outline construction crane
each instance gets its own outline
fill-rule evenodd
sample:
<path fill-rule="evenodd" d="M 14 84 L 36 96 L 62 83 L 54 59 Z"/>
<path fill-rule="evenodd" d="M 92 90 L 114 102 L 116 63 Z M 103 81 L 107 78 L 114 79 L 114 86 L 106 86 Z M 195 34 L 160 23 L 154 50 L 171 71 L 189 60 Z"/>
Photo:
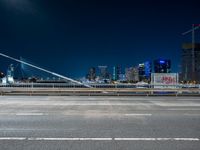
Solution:
<path fill-rule="evenodd" d="M 4 54 L 2 53 L 0 53 L 0 56 L 2 56 L 9 59 L 14 60 L 14 61 L 22 63 L 29 66 L 45 72 L 53 75 L 66 80 L 70 81 L 74 83 L 76 83 L 80 85 L 83 85 L 87 87 L 92 87 L 86 84 L 84 84 L 80 82 L 70 78 L 64 76 L 48 70 L 42 68 L 26 62 L 15 58 Z"/>
<path fill-rule="evenodd" d="M 191 33 L 192 33 L 192 76 L 194 76 L 195 68 L 195 59 L 194 61 L 195 55 L 195 51 L 194 53 L 195 45 L 195 30 L 196 30 L 200 28 L 200 24 L 192 24 L 192 29 L 189 30 L 181 34 L 183 35 L 183 36 L 188 34 Z"/>

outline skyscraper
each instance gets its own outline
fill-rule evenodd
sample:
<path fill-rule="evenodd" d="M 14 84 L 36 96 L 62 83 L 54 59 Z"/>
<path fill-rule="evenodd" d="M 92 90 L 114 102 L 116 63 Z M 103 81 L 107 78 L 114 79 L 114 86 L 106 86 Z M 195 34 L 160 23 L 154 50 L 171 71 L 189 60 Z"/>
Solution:
<path fill-rule="evenodd" d="M 107 69 L 107 66 L 98 66 L 99 70 L 99 76 L 100 80 L 110 79 L 108 78 L 110 77 Z"/>
<path fill-rule="evenodd" d="M 14 83 L 14 67 L 12 63 L 11 66 L 10 64 L 7 70 L 7 82 L 10 83 Z"/>
<path fill-rule="evenodd" d="M 89 70 L 89 72 L 86 77 L 89 81 L 95 81 L 96 77 L 96 69 L 93 67 L 92 66 Z"/>
<path fill-rule="evenodd" d="M 152 63 L 149 61 L 147 61 L 143 64 L 145 64 L 145 78 L 148 80 L 150 80 L 151 76 L 152 68 Z"/>
<path fill-rule="evenodd" d="M 114 66 L 113 69 L 113 75 L 112 79 L 115 81 L 119 80 L 119 79 L 121 72 L 121 67 L 119 66 Z"/>
<path fill-rule="evenodd" d="M 145 64 L 143 63 L 141 64 L 139 64 L 138 69 L 139 77 L 139 81 L 141 81 L 145 80 Z"/>
<path fill-rule="evenodd" d="M 184 43 L 182 46 L 181 63 L 181 70 L 182 80 L 187 81 L 196 81 L 200 82 L 200 43 L 195 43 L 194 46 L 194 55 L 192 51 L 193 47 L 193 44 L 191 43 Z M 193 68 L 194 66 L 194 70 Z"/>
<path fill-rule="evenodd" d="M 152 66 L 150 61 L 146 61 L 146 62 L 139 64 L 138 68 L 139 74 L 139 81 L 145 81 L 143 80 L 150 81 L 151 73 L 151 69 L 152 71 L 151 66 Z"/>
<path fill-rule="evenodd" d="M 14 77 L 14 68 L 13 64 L 10 64 L 7 70 L 7 76 L 12 77 Z"/>
<path fill-rule="evenodd" d="M 135 82 L 139 81 L 139 75 L 138 68 L 136 67 L 129 67 L 131 68 L 126 68 L 125 71 L 126 80 L 129 82 Z"/>
<path fill-rule="evenodd" d="M 168 59 L 158 59 L 154 60 L 154 72 L 157 73 L 170 73 L 171 71 L 171 61 Z"/>

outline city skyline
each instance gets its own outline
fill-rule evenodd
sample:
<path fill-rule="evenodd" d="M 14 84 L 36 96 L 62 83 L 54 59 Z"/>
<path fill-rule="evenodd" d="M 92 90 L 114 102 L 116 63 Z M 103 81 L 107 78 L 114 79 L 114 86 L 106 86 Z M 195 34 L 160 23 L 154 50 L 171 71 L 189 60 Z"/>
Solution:
<path fill-rule="evenodd" d="M 75 1 L 62 1 L 56 2 L 51 0 L 47 1 L 31 0 L 23 0 L 19 1 L 7 0 L 0 1 L 0 14 L 1 20 L 0 28 L 1 32 L 0 37 L 0 45 L 1 52 L 17 58 L 22 57 L 35 63 L 42 67 L 70 77 L 79 77 L 84 76 L 86 72 L 91 66 L 106 65 L 112 66 L 119 65 L 123 68 L 133 66 L 148 60 L 152 60 L 160 58 L 172 60 L 172 72 L 178 72 L 181 61 L 181 45 L 185 42 L 191 42 L 191 35 L 184 36 L 180 35 L 191 28 L 192 24 L 199 24 L 198 5 L 199 1 L 195 0 L 189 3 L 184 1 L 180 2 L 176 1 L 142 1 L 138 2 L 126 1 L 89 1 L 85 2 Z M 0 69 L 5 70 L 11 62 L 3 58 L 0 59 L 2 65 Z M 199 40 L 199 31 L 197 31 L 196 37 L 197 43 Z"/>

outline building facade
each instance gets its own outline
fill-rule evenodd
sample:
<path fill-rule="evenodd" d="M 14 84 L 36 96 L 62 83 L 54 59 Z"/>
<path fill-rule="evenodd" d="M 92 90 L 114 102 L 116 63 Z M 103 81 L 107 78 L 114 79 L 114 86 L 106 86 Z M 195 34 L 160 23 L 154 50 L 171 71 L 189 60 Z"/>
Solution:
<path fill-rule="evenodd" d="M 157 59 L 155 60 L 154 61 L 154 73 L 170 73 L 171 71 L 171 61 L 168 59 Z"/>
<path fill-rule="evenodd" d="M 113 71 L 112 80 L 115 81 L 116 81 L 120 79 L 121 69 L 121 67 L 119 66 L 115 66 L 113 67 Z"/>
<path fill-rule="evenodd" d="M 91 67 L 89 70 L 88 75 L 87 73 L 86 78 L 90 81 L 95 81 L 96 77 L 96 71 L 95 67 Z"/>
<path fill-rule="evenodd" d="M 151 75 L 151 69 L 152 71 L 151 67 L 152 69 L 151 65 L 152 66 L 150 61 L 147 61 L 141 64 L 139 64 L 138 69 L 139 77 L 139 81 L 150 81 Z"/>
<path fill-rule="evenodd" d="M 110 79 L 110 75 L 108 71 L 108 67 L 106 66 L 98 66 L 99 70 L 99 79 L 101 80 L 105 80 Z"/>
<path fill-rule="evenodd" d="M 125 71 L 125 76 L 127 81 L 130 82 L 135 82 L 139 81 L 139 75 L 138 68 L 136 67 L 129 67 L 131 68 L 126 68 Z"/>
<path fill-rule="evenodd" d="M 195 81 L 200 82 L 200 43 L 195 43 L 194 45 L 191 43 L 185 43 L 182 45 L 181 62 L 181 80 L 186 81 Z M 194 52 L 193 50 L 194 47 Z"/>

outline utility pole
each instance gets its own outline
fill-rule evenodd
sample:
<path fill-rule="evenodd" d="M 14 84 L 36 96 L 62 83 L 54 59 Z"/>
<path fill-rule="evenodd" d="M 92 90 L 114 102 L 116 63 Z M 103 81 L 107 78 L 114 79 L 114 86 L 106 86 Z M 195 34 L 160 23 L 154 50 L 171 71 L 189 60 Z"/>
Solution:
<path fill-rule="evenodd" d="M 199 29 L 200 28 L 200 24 L 195 25 L 197 24 L 192 24 L 192 29 L 189 30 L 181 34 L 183 35 L 187 35 L 188 33 L 192 33 L 192 77 L 194 80 L 195 76 L 195 30 Z"/>

